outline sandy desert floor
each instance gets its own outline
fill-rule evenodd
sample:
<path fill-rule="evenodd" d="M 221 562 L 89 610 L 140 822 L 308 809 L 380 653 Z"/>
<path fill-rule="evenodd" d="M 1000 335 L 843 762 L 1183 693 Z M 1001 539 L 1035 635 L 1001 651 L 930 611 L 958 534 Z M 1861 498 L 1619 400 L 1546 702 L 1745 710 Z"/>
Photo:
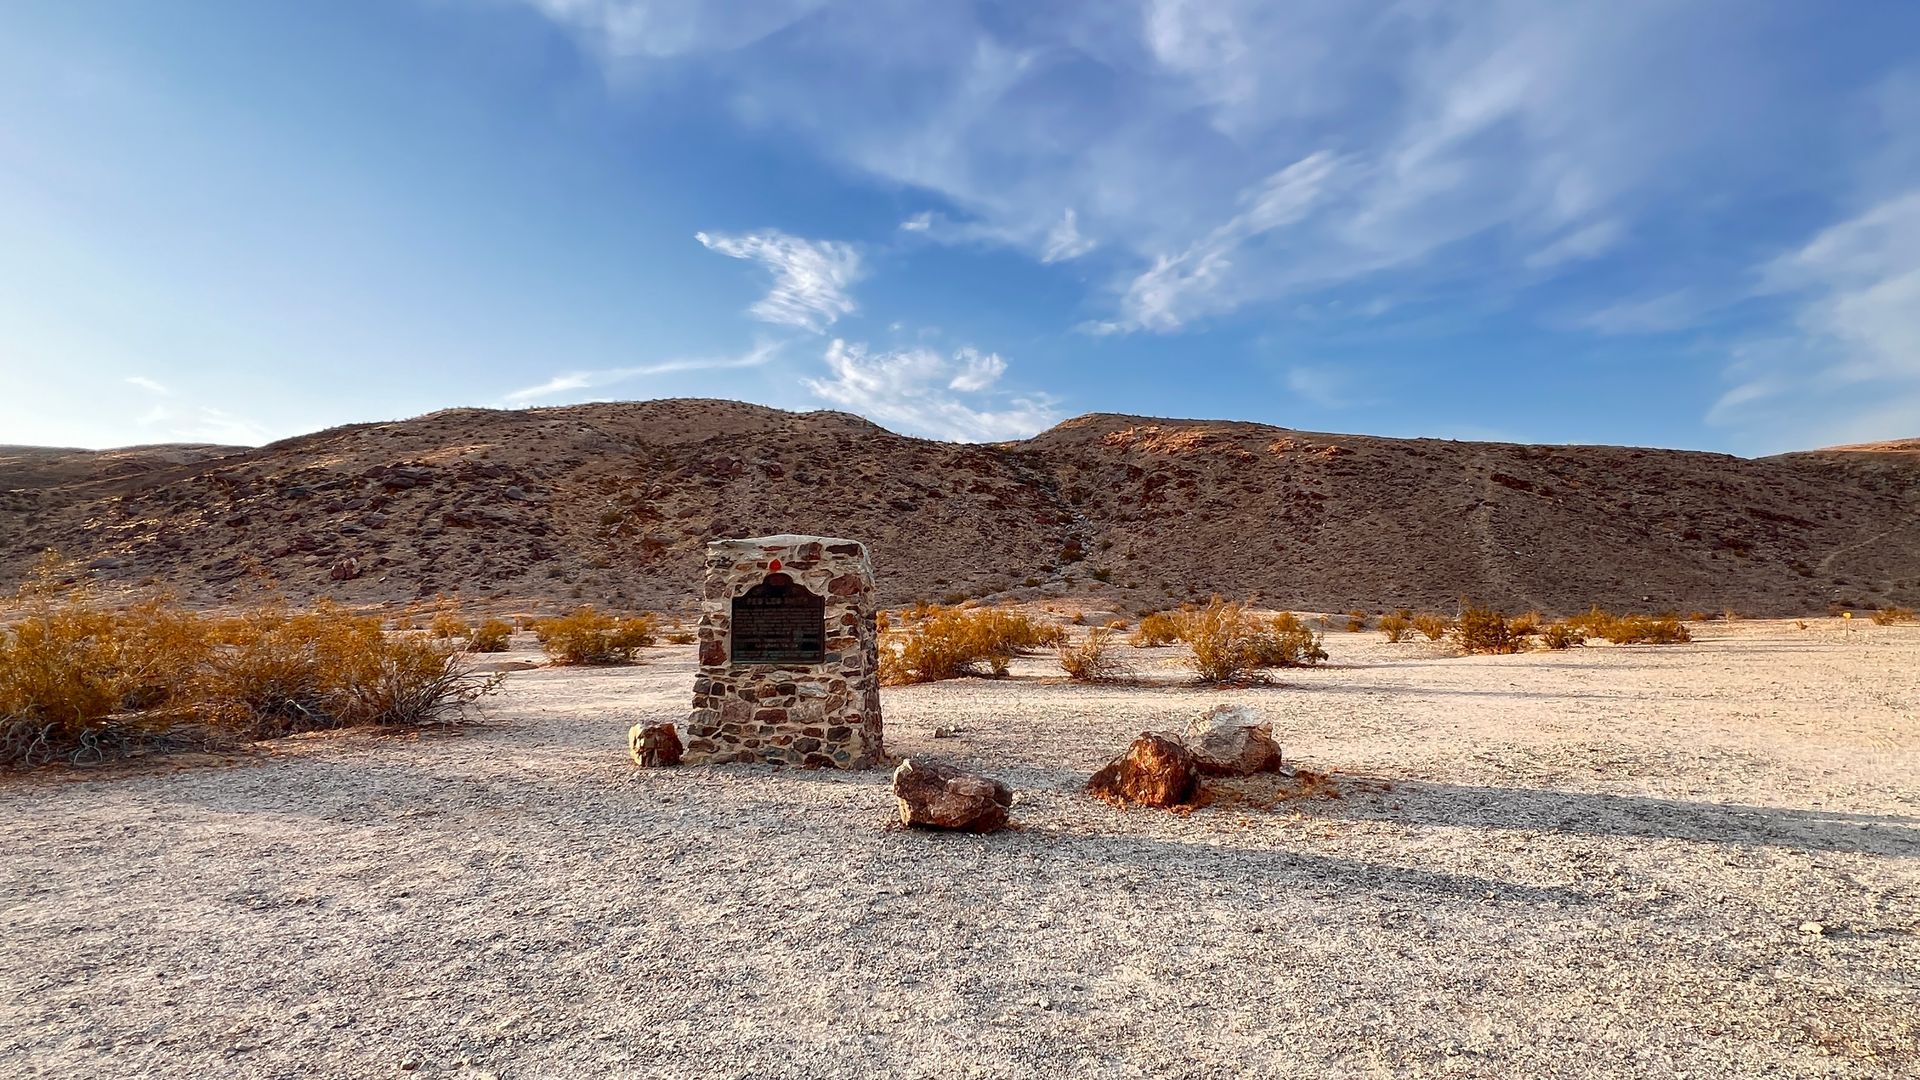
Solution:
<path fill-rule="evenodd" d="M 0 781 L 0 1075 L 23 1076 L 865 1077 L 870 1076 L 1911 1076 L 1920 1071 L 1920 630 L 1817 621 L 1710 624 L 1693 644 L 1458 659 L 1437 646 L 1331 632 L 1332 665 L 1265 688 L 1213 692 L 1179 684 L 1172 650 L 1139 653 L 1150 687 L 1067 686 L 1035 658 L 1005 681 L 971 680 L 885 692 L 889 743 L 896 755 L 961 758 L 1017 788 L 1019 830 L 984 838 L 894 829 L 885 773 L 835 774 L 742 767 L 639 772 L 625 758 L 629 723 L 678 718 L 690 690 L 692 649 L 656 648 L 638 668 L 515 673 L 479 729 L 419 738 L 349 734 L 290 739 L 232 762 Z M 1249 702 L 1271 715 L 1291 758 L 1354 778 L 1339 801 L 1222 803 L 1187 815 L 1109 809 L 1079 792 L 1087 774 L 1142 729 L 1173 725 L 1219 702 Z"/>

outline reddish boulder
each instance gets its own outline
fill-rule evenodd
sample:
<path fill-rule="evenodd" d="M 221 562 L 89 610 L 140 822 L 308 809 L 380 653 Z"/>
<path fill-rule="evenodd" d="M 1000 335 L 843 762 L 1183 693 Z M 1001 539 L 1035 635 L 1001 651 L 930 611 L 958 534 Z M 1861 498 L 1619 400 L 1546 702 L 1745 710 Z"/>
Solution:
<path fill-rule="evenodd" d="M 945 764 L 907 761 L 898 766 L 892 777 L 892 791 L 896 797 L 902 822 L 908 826 L 975 832 L 992 832 L 1006 826 L 1013 793 L 1004 783 Z"/>
<path fill-rule="evenodd" d="M 643 767 L 676 766 L 681 763 L 683 747 L 673 723 L 659 724 L 637 724 L 632 726 L 629 737 L 630 753 L 635 764 Z"/>
<path fill-rule="evenodd" d="M 1094 774 L 1088 784 L 1089 792 L 1104 800 L 1118 804 L 1137 804 L 1162 808 L 1191 803 L 1199 790 L 1201 771 L 1193 755 L 1184 745 L 1170 738 L 1144 732 L 1123 753 Z"/>

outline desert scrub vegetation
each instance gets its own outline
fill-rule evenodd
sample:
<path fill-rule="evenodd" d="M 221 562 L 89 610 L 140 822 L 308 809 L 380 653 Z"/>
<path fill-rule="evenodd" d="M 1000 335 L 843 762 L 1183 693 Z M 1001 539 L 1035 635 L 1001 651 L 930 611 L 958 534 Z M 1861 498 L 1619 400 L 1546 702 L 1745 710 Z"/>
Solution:
<path fill-rule="evenodd" d="M 638 649 L 654 644 L 655 620 L 648 615 L 618 617 L 585 605 L 567 614 L 541 620 L 534 627 L 536 639 L 547 656 L 558 665 L 609 665 L 633 663 Z"/>
<path fill-rule="evenodd" d="M 1527 635 L 1535 625 L 1531 622 L 1510 618 L 1496 610 L 1467 603 L 1463 607 L 1451 631 L 1455 643 L 1466 653 L 1503 654 L 1519 653 L 1527 647 Z"/>
<path fill-rule="evenodd" d="M 1179 637 L 1192 650 L 1194 671 L 1203 682 L 1224 683 L 1246 679 L 1265 667 L 1313 666 L 1328 658 L 1317 634 L 1291 613 L 1283 613 L 1265 620 L 1251 612 L 1245 603 L 1226 601 L 1215 595 L 1205 607 L 1182 611 L 1177 618 Z"/>
<path fill-rule="evenodd" d="M 1916 621 L 1917 615 L 1912 609 L 1894 606 L 1890 606 L 1877 609 L 1870 614 L 1871 621 L 1877 625 L 1888 626 L 1900 623 Z"/>
<path fill-rule="evenodd" d="M 930 605 L 884 637 L 880 651 L 880 679 L 886 685 L 902 685 L 938 681 L 972 675 L 1004 676 L 1014 655 L 1059 646 L 1069 638 L 1067 629 L 1057 624 L 1044 622 L 1022 612 L 988 608 L 965 609 Z"/>
<path fill-rule="evenodd" d="M 1379 620 L 1377 626 L 1389 643 L 1397 643 L 1407 640 L 1413 630 L 1413 616 L 1411 612 L 1403 610 L 1383 615 Z"/>
<path fill-rule="evenodd" d="M 1127 640 L 1129 645 L 1136 647 L 1155 647 L 1176 644 L 1180 639 L 1179 618 L 1173 614 L 1158 611 L 1145 614 Z"/>
<path fill-rule="evenodd" d="M 1451 632 L 1454 624 L 1452 619 L 1435 613 L 1421 613 L 1414 616 L 1411 621 L 1413 628 L 1432 642 L 1438 642 L 1446 638 Z"/>
<path fill-rule="evenodd" d="M 1369 616 L 1364 610 L 1356 609 L 1347 612 L 1345 629 L 1349 632 L 1363 632 L 1368 628 Z"/>
<path fill-rule="evenodd" d="M 414 635 L 386 635 L 377 616 L 357 616 L 327 604 L 298 614 L 273 605 L 221 620 L 189 611 L 165 596 L 121 608 L 109 607 L 84 588 L 51 587 L 39 580 L 22 591 L 11 619 L 0 631 L 0 766 L 105 760 L 144 748 L 227 743 L 319 728 L 435 724 L 459 720 L 477 699 L 497 687 L 498 678 L 470 674 L 453 647 Z"/>
<path fill-rule="evenodd" d="M 1115 632 L 1110 626 L 1091 629 L 1079 642 L 1063 641 L 1056 646 L 1057 656 L 1070 681 L 1086 683 L 1102 683 L 1120 681 L 1132 677 L 1131 667 L 1119 656 L 1113 640 Z"/>
<path fill-rule="evenodd" d="M 474 627 L 467 643 L 468 650 L 477 653 L 497 653 L 507 651 L 514 631 L 513 625 L 497 617 L 489 617 Z"/>

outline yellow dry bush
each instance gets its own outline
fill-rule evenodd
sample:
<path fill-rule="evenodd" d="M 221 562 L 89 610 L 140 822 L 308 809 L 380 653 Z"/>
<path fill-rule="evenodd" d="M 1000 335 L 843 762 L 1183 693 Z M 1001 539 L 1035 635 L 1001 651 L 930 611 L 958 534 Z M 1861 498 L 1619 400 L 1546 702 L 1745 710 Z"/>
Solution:
<path fill-rule="evenodd" d="M 1264 621 L 1239 602 L 1228 602 L 1215 595 L 1205 607 L 1181 612 L 1177 618 L 1181 638 L 1190 648 L 1196 673 L 1203 682 L 1222 683 L 1246 678 L 1261 668 L 1281 666 L 1308 666 L 1327 658 L 1317 635 L 1289 612 Z"/>
<path fill-rule="evenodd" d="M 1692 640 L 1690 632 L 1675 614 L 1666 614 L 1657 616 L 1633 615 L 1612 618 L 1600 635 L 1613 644 L 1673 644 L 1686 643 Z"/>
<path fill-rule="evenodd" d="M 1384 615 L 1378 620 L 1378 628 L 1385 636 L 1386 642 L 1397 643 L 1406 640 L 1413 630 L 1412 615 L 1410 611 L 1401 610 Z"/>
<path fill-rule="evenodd" d="M 693 631 L 682 629 L 667 632 L 663 636 L 663 640 L 672 645 L 693 645 L 697 639 L 697 634 Z"/>
<path fill-rule="evenodd" d="M 0 633 L 0 766 L 103 758 L 144 745 L 188 741 L 213 742 L 229 736 L 256 738 L 321 727 L 436 723 L 454 719 L 496 683 L 467 674 L 449 647 L 414 637 L 383 635 L 378 616 L 357 617 L 329 605 L 300 615 L 269 607 L 218 621 L 186 610 L 167 596 L 116 609 L 107 607 L 85 590 L 23 594 L 21 615 Z"/>
<path fill-rule="evenodd" d="M 540 620 L 535 629 L 536 637 L 543 650 L 556 664 L 579 665 L 602 665 L 632 663 L 638 649 L 654 643 L 655 620 L 649 615 L 617 617 L 586 605 L 566 615 Z"/>
<path fill-rule="evenodd" d="M 1607 630 L 1617 618 L 1595 604 L 1586 611 L 1567 618 L 1562 622 L 1572 630 L 1583 634 L 1585 638 L 1604 638 Z"/>
<path fill-rule="evenodd" d="M 508 651 L 513 631 L 513 625 L 496 617 L 489 617 L 475 627 L 468 640 L 467 647 L 469 651 L 477 653 L 498 653 Z"/>
<path fill-rule="evenodd" d="M 1113 641 L 1114 629 L 1104 627 L 1091 629 L 1079 643 L 1062 642 L 1056 647 L 1060 664 L 1071 681 L 1087 683 L 1113 682 L 1129 678 L 1132 673 L 1130 667 L 1116 652 Z"/>
<path fill-rule="evenodd" d="M 427 628 L 429 635 L 436 640 L 445 642 L 460 638 L 465 638 L 471 635 L 472 629 L 456 612 L 443 610 L 436 613 Z"/>
<path fill-rule="evenodd" d="M 1437 642 L 1447 637 L 1453 627 L 1453 620 L 1445 616 L 1434 613 L 1421 613 L 1413 617 L 1412 626 L 1430 641 Z"/>
<path fill-rule="evenodd" d="M 1369 621 L 1369 616 L 1364 610 L 1354 609 L 1347 613 L 1346 631 L 1351 632 L 1361 632 L 1367 629 Z"/>
<path fill-rule="evenodd" d="M 1549 650 L 1563 650 L 1586 644 L 1586 634 L 1563 621 L 1548 624 L 1540 633 L 1542 645 Z"/>
<path fill-rule="evenodd" d="M 1039 627 L 1029 616 L 983 608 L 967 610 L 934 606 L 921 613 L 910 626 L 888 634 L 880 650 L 880 678 L 884 684 L 899 685 L 932 682 L 972 675 L 1005 675 L 1012 657 L 1039 636 Z"/>
<path fill-rule="evenodd" d="M 1137 647 L 1155 647 L 1175 644 L 1181 639 L 1178 616 L 1164 612 L 1152 612 L 1142 617 L 1138 626 L 1128 638 L 1128 644 Z"/>
<path fill-rule="evenodd" d="M 1493 609 L 1469 604 L 1464 605 L 1452 631 L 1453 637 L 1460 648 L 1470 653 L 1510 654 L 1520 652 L 1526 647 L 1525 636 L 1516 632 L 1516 621 Z"/>
<path fill-rule="evenodd" d="M 1904 622 L 1912 622 L 1916 620 L 1916 613 L 1911 609 L 1894 606 L 1890 606 L 1877 609 L 1870 614 L 1871 621 L 1877 625 L 1888 626 Z"/>

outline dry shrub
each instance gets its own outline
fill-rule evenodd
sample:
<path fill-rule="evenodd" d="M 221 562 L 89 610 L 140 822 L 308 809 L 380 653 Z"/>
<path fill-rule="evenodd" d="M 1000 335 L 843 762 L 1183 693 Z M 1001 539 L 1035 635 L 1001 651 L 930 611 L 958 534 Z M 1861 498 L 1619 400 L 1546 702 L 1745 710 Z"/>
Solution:
<path fill-rule="evenodd" d="M 1437 642 L 1446 637 L 1453 629 L 1453 620 L 1445 616 L 1433 613 L 1421 613 L 1411 618 L 1412 626 L 1430 641 Z"/>
<path fill-rule="evenodd" d="M 1493 609 L 1469 604 L 1465 604 L 1452 630 L 1454 641 L 1467 653 L 1508 654 L 1520 652 L 1526 647 L 1526 637 L 1516 632 L 1516 621 Z"/>
<path fill-rule="evenodd" d="M 1382 631 L 1388 643 L 1398 643 L 1407 639 L 1413 629 L 1412 612 L 1402 610 L 1382 616 L 1378 623 L 1378 629 Z"/>
<path fill-rule="evenodd" d="M 1284 613 L 1265 621 L 1252 614 L 1244 603 L 1228 602 L 1215 595 L 1206 607 L 1182 612 L 1177 619 L 1180 637 L 1192 651 L 1195 670 L 1202 682 L 1219 683 L 1241 680 L 1261 668 L 1285 666 L 1311 666 L 1327 658 L 1318 636 L 1292 613 Z"/>
<path fill-rule="evenodd" d="M 1911 609 L 1893 606 L 1878 609 L 1871 613 L 1870 620 L 1877 625 L 1888 626 L 1899 623 L 1916 621 L 1916 613 Z"/>
<path fill-rule="evenodd" d="M 568 614 L 542 620 L 535 628 L 536 637 L 543 650 L 557 665 L 607 665 L 633 663 L 637 649 L 654 644 L 655 620 L 649 615 L 618 617 L 585 605 Z"/>
<path fill-rule="evenodd" d="M 496 617 L 489 617 L 474 628 L 468 640 L 467 647 L 469 651 L 479 653 L 498 653 L 508 651 L 514 627 L 509 623 Z"/>
<path fill-rule="evenodd" d="M 1347 612 L 1346 631 L 1351 632 L 1362 632 L 1367 629 L 1369 622 L 1369 616 L 1364 610 L 1356 609 Z"/>
<path fill-rule="evenodd" d="M 470 637 L 472 628 L 455 612 L 448 610 L 436 612 L 427 629 L 430 636 L 437 641 L 448 642 L 456 639 Z"/>
<path fill-rule="evenodd" d="M 29 765 L 62 759 L 74 761 L 105 758 L 160 737 L 192 709 L 192 684 L 211 643 L 203 621 L 179 610 L 170 599 L 154 599 L 117 613 L 98 606 L 86 590 L 66 591 L 56 584 L 64 569 L 57 560 L 47 559 L 19 595 L 23 610 L 15 623 L 0 630 L 0 765 Z"/>
<path fill-rule="evenodd" d="M 1135 647 L 1153 647 L 1170 645 L 1179 641 L 1181 636 L 1178 616 L 1164 612 L 1152 612 L 1142 617 L 1138 626 L 1128 638 L 1128 643 Z"/>
<path fill-rule="evenodd" d="M 967 610 L 931 606 L 907 628 L 889 633 L 880 651 L 880 678 L 887 685 L 922 683 L 980 674 L 1005 675 L 1011 658 L 1018 653 L 1044 646 L 1056 646 L 1065 639 L 1066 630 L 1056 624 L 1043 624 L 1024 613 L 984 608 Z"/>
<path fill-rule="evenodd" d="M 1586 638 L 1605 637 L 1607 629 L 1616 621 L 1616 617 L 1596 605 L 1591 607 L 1586 611 L 1569 617 L 1562 622 L 1572 630 L 1579 632 Z"/>
<path fill-rule="evenodd" d="M 456 649 L 446 642 L 409 635 L 386 636 L 377 617 L 357 616 L 324 602 L 309 612 L 290 612 L 272 606 L 216 623 L 217 645 L 210 653 L 197 688 L 197 708 L 219 727 L 255 739 L 301 731 L 358 726 L 411 726 L 443 723 L 459 718 L 474 701 L 497 686 L 498 677 L 480 677 L 467 672 Z"/>
<path fill-rule="evenodd" d="M 1674 644 L 1691 642 L 1691 634 L 1675 614 L 1654 616 L 1640 615 L 1619 616 L 1611 620 L 1600 636 L 1615 644 Z"/>
<path fill-rule="evenodd" d="M 1117 617 L 1108 620 L 1104 625 L 1106 629 L 1116 631 L 1124 631 L 1129 629 L 1130 624 L 1126 619 Z"/>
<path fill-rule="evenodd" d="M 52 592 L 34 586 L 22 594 L 22 615 L 0 633 L 0 766 L 98 759 L 154 743 L 214 742 L 233 736 L 256 738 L 312 728 L 447 722 L 498 683 L 467 674 L 451 647 L 417 637 L 385 635 L 378 616 L 354 616 L 330 605 L 297 615 L 272 607 L 217 621 L 182 609 L 172 598 L 157 598 L 114 611 L 83 589 Z"/>
<path fill-rule="evenodd" d="M 668 644 L 679 645 L 690 645 L 696 643 L 697 637 L 695 632 L 683 629 L 666 632 L 664 639 Z"/>
<path fill-rule="evenodd" d="M 1561 620 L 1546 626 L 1540 633 L 1542 645 L 1549 650 L 1563 650 L 1578 646 L 1583 646 L 1586 642 L 1586 634 Z"/>
<path fill-rule="evenodd" d="M 1131 677 L 1131 668 L 1115 651 L 1113 639 L 1114 629 L 1102 627 L 1093 629 L 1078 643 L 1061 642 L 1057 647 L 1059 662 L 1071 681 L 1086 683 L 1114 682 Z"/>

